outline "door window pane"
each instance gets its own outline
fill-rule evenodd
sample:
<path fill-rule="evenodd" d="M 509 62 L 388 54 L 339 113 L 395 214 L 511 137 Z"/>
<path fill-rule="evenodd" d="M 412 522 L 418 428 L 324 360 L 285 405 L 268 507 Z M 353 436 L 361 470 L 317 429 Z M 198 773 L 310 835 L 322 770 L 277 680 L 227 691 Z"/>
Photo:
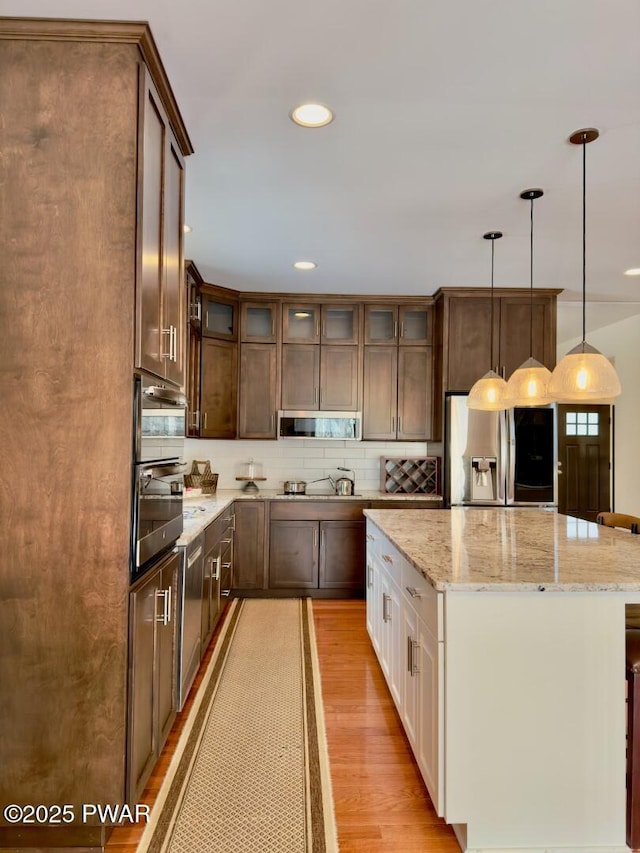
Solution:
<path fill-rule="evenodd" d="M 566 412 L 565 433 L 568 437 L 577 435 L 584 436 L 599 436 L 599 413 L 595 412 Z"/>

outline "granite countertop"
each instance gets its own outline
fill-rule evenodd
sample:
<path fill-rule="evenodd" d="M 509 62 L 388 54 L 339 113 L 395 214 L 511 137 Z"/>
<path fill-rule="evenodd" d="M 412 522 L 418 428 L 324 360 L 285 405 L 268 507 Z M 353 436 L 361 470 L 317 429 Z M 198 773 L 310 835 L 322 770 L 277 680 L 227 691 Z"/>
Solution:
<path fill-rule="evenodd" d="M 336 496 L 335 493 L 322 492 L 303 495 L 285 495 L 279 490 L 261 490 L 257 493 L 247 493 L 240 489 L 230 489 L 228 490 L 217 490 L 215 494 L 189 495 L 188 490 L 184 493 L 184 506 L 183 532 L 176 544 L 180 546 L 186 546 L 194 539 L 215 519 L 236 500 L 276 500 L 280 501 L 305 500 L 331 500 L 348 501 L 401 500 L 409 503 L 417 500 L 439 502 L 443 499 L 440 495 L 383 493 L 375 490 L 363 490 L 352 496 Z"/>
<path fill-rule="evenodd" d="M 406 559 L 439 591 L 623 591 L 640 592 L 640 536 L 562 515 L 551 509 L 525 508 L 454 508 L 435 512 L 416 510 L 364 510 L 365 514 L 391 541 Z"/>

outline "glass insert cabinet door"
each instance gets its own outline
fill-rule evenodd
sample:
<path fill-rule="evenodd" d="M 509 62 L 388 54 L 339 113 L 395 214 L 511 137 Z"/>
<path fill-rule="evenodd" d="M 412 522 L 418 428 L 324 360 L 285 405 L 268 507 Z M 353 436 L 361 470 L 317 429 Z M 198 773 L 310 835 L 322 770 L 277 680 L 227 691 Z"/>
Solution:
<path fill-rule="evenodd" d="M 323 305 L 321 312 L 321 342 L 335 344 L 357 344 L 359 340 L 359 306 L 351 305 Z"/>
<path fill-rule="evenodd" d="M 237 340 L 237 304 L 223 300 L 209 294 L 202 294 L 202 333 L 207 336 L 232 340 Z"/>
<path fill-rule="evenodd" d="M 364 336 L 365 344 L 388 344 L 397 343 L 401 345 L 428 345 L 432 343 L 432 306 L 428 304 L 417 303 L 415 304 L 396 305 L 370 304 L 365 306 Z"/>
<path fill-rule="evenodd" d="M 283 343 L 310 343 L 355 344 L 359 343 L 359 306 L 350 304 L 314 304 L 288 303 L 283 305 Z"/>
<path fill-rule="evenodd" d="M 278 315 L 278 304 L 274 302 L 241 302 L 240 313 L 241 342 L 272 343 L 277 343 Z"/>
<path fill-rule="evenodd" d="M 321 305 L 294 303 L 285 303 L 283 307 L 283 341 L 287 343 L 319 343 L 320 337 L 320 323 Z"/>

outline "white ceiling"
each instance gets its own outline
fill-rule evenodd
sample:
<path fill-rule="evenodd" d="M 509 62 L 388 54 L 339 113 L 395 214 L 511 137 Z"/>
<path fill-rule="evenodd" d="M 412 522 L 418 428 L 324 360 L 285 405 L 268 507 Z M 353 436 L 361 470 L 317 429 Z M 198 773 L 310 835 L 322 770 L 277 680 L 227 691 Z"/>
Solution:
<path fill-rule="evenodd" d="M 589 328 L 640 311 L 640 279 L 622 275 L 628 267 L 640 267 L 640 4 L 635 0 L 417 0 L 170 0 L 0 0 L 1 15 L 149 20 L 195 148 L 187 164 L 186 218 L 193 230 L 185 239 L 185 251 L 208 281 L 243 290 L 337 293 L 431 294 L 440 286 L 487 286 L 490 279 L 490 248 L 482 233 L 499 228 L 506 236 L 496 244 L 495 286 L 529 286 L 529 204 L 518 197 L 524 188 L 541 186 L 546 193 L 535 205 L 535 286 L 564 288 L 563 301 L 581 298 L 582 150 L 566 141 L 576 128 L 598 127 L 601 138 L 587 147 L 587 299 L 620 303 L 588 310 Z M 334 123 L 312 131 L 295 126 L 287 116 L 294 105 L 316 99 L 335 109 Z M 294 259 L 314 259 L 319 267 L 309 274 L 292 270 Z"/>

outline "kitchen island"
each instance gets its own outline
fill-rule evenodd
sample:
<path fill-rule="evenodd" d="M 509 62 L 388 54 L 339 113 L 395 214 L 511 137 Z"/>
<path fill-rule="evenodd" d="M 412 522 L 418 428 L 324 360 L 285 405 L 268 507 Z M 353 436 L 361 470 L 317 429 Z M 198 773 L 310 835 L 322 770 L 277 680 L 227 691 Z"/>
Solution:
<path fill-rule="evenodd" d="M 454 828 L 462 849 L 475 853 L 525 851 L 574 853 L 627 851 L 625 840 L 626 783 L 625 634 L 625 604 L 640 602 L 640 537 L 541 509 L 460 508 L 438 512 L 367 510 L 367 627 L 436 811 Z"/>

